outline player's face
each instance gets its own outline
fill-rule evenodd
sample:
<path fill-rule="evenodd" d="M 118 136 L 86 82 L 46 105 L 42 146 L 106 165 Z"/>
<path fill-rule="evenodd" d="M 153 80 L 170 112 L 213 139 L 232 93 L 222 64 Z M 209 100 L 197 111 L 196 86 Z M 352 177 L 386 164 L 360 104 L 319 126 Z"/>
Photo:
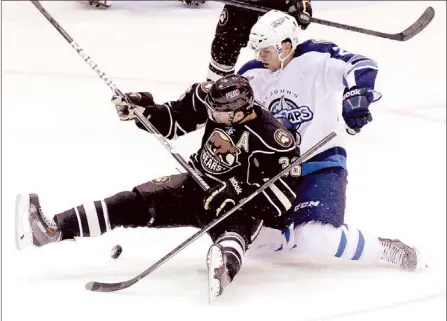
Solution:
<path fill-rule="evenodd" d="M 268 47 L 260 49 L 258 53 L 258 57 L 257 59 L 262 62 L 265 67 L 272 71 L 276 71 L 276 70 L 280 69 L 281 65 L 278 54 L 276 50 L 273 46 Z"/>
<path fill-rule="evenodd" d="M 221 112 L 215 111 L 209 108 L 208 109 L 208 114 L 209 118 L 215 122 L 229 126 L 238 122 L 244 117 L 244 113 L 239 111 L 239 112 L 234 113 L 236 112 L 231 111 L 227 112 Z"/>

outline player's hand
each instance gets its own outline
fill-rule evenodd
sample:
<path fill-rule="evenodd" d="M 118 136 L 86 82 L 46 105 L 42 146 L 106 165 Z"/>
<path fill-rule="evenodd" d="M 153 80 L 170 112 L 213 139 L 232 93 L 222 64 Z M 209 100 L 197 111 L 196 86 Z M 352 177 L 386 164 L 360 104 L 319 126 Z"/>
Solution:
<path fill-rule="evenodd" d="M 304 30 L 308 27 L 311 22 L 312 14 L 312 10 L 311 1 L 307 0 L 294 0 L 292 1 L 293 5 L 292 5 L 289 10 L 289 14 L 293 15 L 296 19 L 302 30 Z"/>
<path fill-rule="evenodd" d="M 110 101 L 115 105 L 120 120 L 125 121 L 134 119 L 135 117 L 133 110 L 134 107 L 129 105 L 127 101 L 122 97 L 115 94 Z M 147 108 L 154 107 L 155 103 L 152 94 L 148 92 L 135 92 L 131 93 L 127 93 L 125 94 L 128 99 L 135 107 L 140 107 L 144 109 Z"/>
<path fill-rule="evenodd" d="M 242 197 L 243 192 L 241 184 L 234 176 L 227 181 L 223 183 L 219 183 L 216 187 L 211 188 L 204 200 L 204 210 L 210 211 L 214 213 L 216 217 L 223 214 L 228 211 L 232 208 L 239 202 Z"/>
<path fill-rule="evenodd" d="M 374 92 L 369 90 L 365 87 L 359 87 L 355 86 L 345 90 L 343 97 L 343 106 L 342 115 L 348 127 L 354 131 L 355 133 L 359 133 L 362 127 L 373 120 L 370 112 L 369 107 L 370 103 L 374 101 Z"/>

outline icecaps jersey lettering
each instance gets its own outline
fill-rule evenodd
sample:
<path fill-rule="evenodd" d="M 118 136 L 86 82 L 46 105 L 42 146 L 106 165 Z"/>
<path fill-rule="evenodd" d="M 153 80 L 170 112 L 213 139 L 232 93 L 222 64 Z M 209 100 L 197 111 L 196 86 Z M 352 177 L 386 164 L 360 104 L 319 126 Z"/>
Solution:
<path fill-rule="evenodd" d="M 263 105 L 277 118 L 282 119 L 286 119 L 289 125 L 287 129 L 294 131 L 298 131 L 301 125 L 302 124 L 309 121 L 313 119 L 313 113 L 312 109 L 308 106 L 299 106 L 296 101 L 298 100 L 298 95 L 292 91 L 283 89 L 279 90 L 275 89 L 275 90 L 270 91 L 262 102 Z"/>

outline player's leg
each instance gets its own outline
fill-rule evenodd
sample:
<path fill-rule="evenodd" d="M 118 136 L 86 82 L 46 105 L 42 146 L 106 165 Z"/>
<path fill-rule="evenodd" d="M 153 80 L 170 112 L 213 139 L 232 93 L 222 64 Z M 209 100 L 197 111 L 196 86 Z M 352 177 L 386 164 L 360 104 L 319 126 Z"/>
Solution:
<path fill-rule="evenodd" d="M 209 290 L 210 300 L 222 294 L 225 288 L 235 277 L 242 267 L 243 260 L 245 253 L 249 246 L 256 237 L 262 226 L 262 221 L 253 218 L 242 212 L 236 212 L 220 224 L 210 230 L 209 234 L 213 242 L 207 254 L 207 262 L 209 277 Z"/>
<path fill-rule="evenodd" d="M 290 231 L 288 243 L 292 245 L 297 253 L 314 256 L 333 256 L 343 259 L 373 263 L 377 263 L 383 260 L 397 265 L 401 268 L 410 271 L 416 269 L 417 263 L 417 254 L 414 249 L 397 240 L 388 240 L 369 235 L 362 231 L 344 223 L 344 218 L 346 198 L 347 174 L 343 168 L 332 168 L 322 170 L 303 177 L 297 194 L 293 212 L 288 218 L 294 227 L 294 232 Z"/>
<path fill-rule="evenodd" d="M 17 239 L 18 247 L 21 248 L 31 244 L 39 246 L 76 237 L 92 237 L 101 235 L 117 227 L 158 227 L 197 226 L 197 222 L 195 212 L 196 208 L 201 206 L 201 191 L 197 184 L 185 174 L 180 174 L 159 178 L 138 186 L 131 191 L 124 191 L 101 200 L 92 201 L 76 206 L 54 216 L 54 220 L 49 220 L 43 212 L 36 194 L 18 196 L 17 207 Z"/>
<path fill-rule="evenodd" d="M 217 24 L 211 47 L 211 57 L 207 77 L 208 80 L 215 81 L 226 75 L 235 73 L 235 66 L 241 49 L 247 45 L 250 32 L 251 29 L 258 19 L 258 18 L 264 14 L 253 10 L 244 9 L 232 6 L 226 5 L 222 11 Z M 287 12 L 294 10 L 294 2 L 289 0 L 256 0 L 254 1 L 246 1 L 269 8 Z M 306 5 L 310 8 L 310 3 Z"/>
<path fill-rule="evenodd" d="M 249 10 L 227 5 L 225 5 L 218 20 L 213 40 L 211 46 L 211 56 L 207 76 L 207 80 L 216 81 L 222 77 L 231 74 L 235 73 L 235 67 L 241 48 L 246 46 L 251 28 L 261 14 L 253 10 Z"/>

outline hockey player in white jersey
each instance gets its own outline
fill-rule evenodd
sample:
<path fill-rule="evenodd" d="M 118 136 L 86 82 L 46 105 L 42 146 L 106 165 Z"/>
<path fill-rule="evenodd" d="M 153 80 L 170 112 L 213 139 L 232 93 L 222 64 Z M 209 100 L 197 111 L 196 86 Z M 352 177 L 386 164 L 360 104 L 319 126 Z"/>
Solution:
<path fill-rule="evenodd" d="M 374 90 L 378 66 L 374 61 L 361 55 L 347 52 L 331 42 L 310 40 L 299 44 L 298 39 L 300 29 L 294 17 L 279 11 L 273 10 L 261 17 L 251 30 L 249 45 L 257 54 L 257 59 L 248 62 L 237 72 L 248 78 L 255 94 L 255 98 L 289 129 L 296 137 L 296 141 L 303 153 L 320 139 L 337 128 L 340 109 L 343 118 L 351 133 L 359 133 L 362 127 L 372 121 L 369 105 L 381 98 L 381 94 Z M 400 241 L 369 236 L 357 229 L 350 227 L 344 222 L 347 178 L 346 151 L 343 147 L 343 136 L 338 136 L 315 154 L 310 160 L 303 164 L 299 187 L 295 191 L 297 198 L 287 218 L 269 222 L 265 220 L 264 225 L 283 231 L 282 235 L 267 232 L 268 228 L 264 230 L 264 235 L 275 235 L 280 238 L 274 242 L 268 238 L 263 240 L 262 235 L 258 238 L 259 244 L 272 241 L 276 250 L 287 248 L 304 255 L 321 256 L 333 256 L 345 259 L 372 262 L 386 261 L 406 270 L 412 271 L 416 269 L 418 255 L 416 251 Z M 289 165 L 285 159 L 284 166 Z"/>

